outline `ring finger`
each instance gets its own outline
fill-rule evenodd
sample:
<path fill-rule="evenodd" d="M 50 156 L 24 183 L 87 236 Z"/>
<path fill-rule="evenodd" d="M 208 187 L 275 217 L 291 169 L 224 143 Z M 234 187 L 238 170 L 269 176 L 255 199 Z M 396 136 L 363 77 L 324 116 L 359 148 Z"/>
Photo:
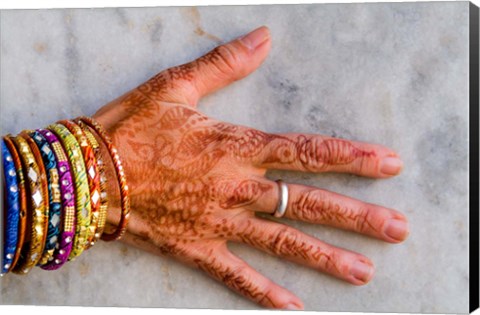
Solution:
<path fill-rule="evenodd" d="M 408 235 L 408 225 L 406 217 L 398 211 L 380 206 L 364 202 L 332 192 L 314 187 L 294 184 L 287 184 L 289 194 L 285 217 L 290 219 L 299 220 L 311 223 L 323 224 L 357 232 L 384 240 L 391 243 L 398 243 L 406 239 Z M 273 214 L 279 202 L 279 187 L 276 182 L 260 177 L 255 179 L 244 180 L 234 185 L 223 185 L 223 187 L 231 187 L 221 192 L 224 198 L 220 198 L 220 207 L 225 208 L 243 207 L 250 210 Z"/>

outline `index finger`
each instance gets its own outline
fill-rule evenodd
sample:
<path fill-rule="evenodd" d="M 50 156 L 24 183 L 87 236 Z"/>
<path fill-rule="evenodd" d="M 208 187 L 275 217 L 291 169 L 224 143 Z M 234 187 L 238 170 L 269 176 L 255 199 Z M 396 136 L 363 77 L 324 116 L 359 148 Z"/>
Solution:
<path fill-rule="evenodd" d="M 364 176 L 378 178 L 384 178 L 393 176 L 399 174 L 403 167 L 403 163 L 397 153 L 391 149 L 380 145 L 354 141 L 318 135 L 298 134 L 280 134 L 271 136 L 272 140 L 268 142 L 254 163 L 262 168 L 316 172 L 344 172 Z"/>

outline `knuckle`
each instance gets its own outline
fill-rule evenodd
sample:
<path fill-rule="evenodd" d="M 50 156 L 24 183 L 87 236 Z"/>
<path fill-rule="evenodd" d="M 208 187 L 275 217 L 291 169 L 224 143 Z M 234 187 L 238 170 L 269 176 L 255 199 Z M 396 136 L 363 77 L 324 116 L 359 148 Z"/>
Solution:
<path fill-rule="evenodd" d="M 268 285 L 264 287 L 259 286 L 249 274 L 247 268 L 244 266 L 236 266 L 224 275 L 222 279 L 223 283 L 232 289 L 261 305 L 269 307 L 273 306 L 272 298 L 271 298 L 273 289 L 271 285 Z"/>
<path fill-rule="evenodd" d="M 315 171 L 322 170 L 325 166 L 325 157 L 329 152 L 325 151 L 323 147 L 323 140 L 318 137 L 314 137 L 308 138 L 304 136 L 300 136 L 297 140 L 297 150 L 299 153 L 299 159 L 302 164 L 306 169 Z"/>
<path fill-rule="evenodd" d="M 236 157 L 241 158 L 252 158 L 258 156 L 262 152 L 269 141 L 271 140 L 269 135 L 261 131 L 255 129 L 247 128 L 239 128 L 235 135 L 228 141 L 226 149 L 232 154 Z"/>
<path fill-rule="evenodd" d="M 275 135 L 271 134 L 267 134 L 268 138 L 274 140 L 269 144 L 268 153 L 262 163 L 268 163 L 266 164 L 272 163 L 289 164 L 294 163 L 297 159 L 297 150 L 296 146 L 294 142 L 288 139 L 283 139 L 276 141 Z"/>
<path fill-rule="evenodd" d="M 353 171 L 359 173 L 363 173 L 368 171 L 371 167 L 371 160 L 368 155 L 363 155 L 361 154 L 356 157 L 357 160 L 356 163 L 353 163 Z M 374 169 L 379 169 L 379 167 L 375 166 Z M 377 163 L 378 165 L 380 164 L 378 163 Z"/>
<path fill-rule="evenodd" d="M 323 264 L 323 269 L 328 272 L 333 272 L 334 274 L 336 270 L 338 274 L 339 269 L 341 269 L 341 267 L 339 268 L 338 264 L 341 264 L 341 259 L 340 259 L 338 251 L 335 249 L 333 249 L 329 251 L 324 251 L 322 256 Z"/>
<path fill-rule="evenodd" d="M 297 233 L 293 232 L 290 228 L 286 227 L 282 227 L 274 232 L 271 244 L 270 245 L 270 249 L 274 254 L 279 255 L 285 255 L 289 254 L 292 248 L 292 244 L 296 244 Z"/>
<path fill-rule="evenodd" d="M 238 289 L 243 287 L 248 280 L 249 279 L 245 276 L 246 274 L 246 270 L 245 266 L 244 266 L 239 265 L 232 268 L 227 272 L 224 274 L 221 280 L 226 284 L 231 287 Z"/>
<path fill-rule="evenodd" d="M 363 159 L 359 164 L 358 162 L 359 167 L 363 167 L 364 159 L 366 163 L 371 154 L 371 153 L 362 151 L 347 140 L 331 138 L 325 138 L 318 136 L 309 137 L 301 136 L 297 139 L 297 149 L 299 153 L 299 159 L 306 169 L 319 171 L 327 169 L 331 167 L 350 164 L 358 158 Z"/>
<path fill-rule="evenodd" d="M 262 290 L 259 291 L 255 297 L 255 301 L 259 304 L 266 307 L 270 307 L 275 306 L 273 302 L 271 297 L 273 294 L 271 286 L 268 286 Z"/>
<path fill-rule="evenodd" d="M 291 206 L 293 214 L 297 219 L 306 220 L 316 222 L 322 221 L 325 213 L 324 210 L 324 199 L 322 195 L 319 191 L 309 190 L 299 194 L 299 196 L 293 201 Z"/>
<path fill-rule="evenodd" d="M 238 67 L 239 61 L 238 54 L 231 45 L 220 45 L 210 52 L 212 63 L 218 70 L 221 73 L 227 75 L 233 75 Z"/>
<path fill-rule="evenodd" d="M 356 231 L 363 232 L 367 230 L 370 226 L 369 219 L 370 215 L 373 211 L 371 207 L 365 206 L 360 208 L 355 216 L 355 218 L 354 222 L 355 228 Z"/>

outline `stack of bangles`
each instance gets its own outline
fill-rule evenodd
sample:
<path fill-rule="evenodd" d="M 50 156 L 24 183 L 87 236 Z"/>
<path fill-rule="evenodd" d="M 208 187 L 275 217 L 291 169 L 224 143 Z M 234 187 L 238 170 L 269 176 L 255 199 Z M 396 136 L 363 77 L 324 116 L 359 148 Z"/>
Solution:
<path fill-rule="evenodd" d="M 124 171 L 116 149 L 104 129 L 93 119 L 86 117 L 80 117 L 73 120 L 62 120 L 45 128 L 32 131 L 23 131 L 17 136 L 7 135 L 2 138 L 3 194 L 4 192 L 3 217 L 0 212 L 0 230 L 3 235 L 3 246 L 0 252 L 0 272 L 2 276 L 9 272 L 20 274 L 27 274 L 36 265 L 45 270 L 55 270 L 74 259 L 100 239 L 107 241 L 119 240 L 126 230 L 130 209 L 129 205 L 128 188 Z M 107 185 L 117 185 L 106 180 L 104 158 L 101 152 L 101 141 L 106 146 L 115 167 L 121 198 L 122 211 L 120 221 L 115 231 L 111 235 L 104 232 L 106 223 L 108 202 L 107 193 Z"/>

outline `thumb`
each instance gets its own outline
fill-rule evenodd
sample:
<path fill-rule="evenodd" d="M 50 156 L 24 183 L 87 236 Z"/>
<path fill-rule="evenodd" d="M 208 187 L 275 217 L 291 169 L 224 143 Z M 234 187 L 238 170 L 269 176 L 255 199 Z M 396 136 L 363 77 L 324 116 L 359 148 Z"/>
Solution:
<path fill-rule="evenodd" d="M 217 47 L 202 57 L 193 62 L 197 64 L 198 72 L 194 78 L 194 83 L 200 97 L 210 93 L 248 75 L 259 67 L 266 57 L 271 47 L 270 34 L 267 27 L 263 26 L 229 43 Z"/>
<path fill-rule="evenodd" d="M 203 56 L 189 63 L 168 69 L 160 73 L 139 87 L 143 92 L 148 93 L 152 97 L 162 101 L 183 102 L 195 106 L 200 98 L 246 76 L 259 67 L 266 57 L 271 47 L 270 33 L 267 27 L 262 26 L 243 36 L 223 45 L 217 47 Z M 156 87 L 160 87 L 161 91 L 155 91 Z"/>

